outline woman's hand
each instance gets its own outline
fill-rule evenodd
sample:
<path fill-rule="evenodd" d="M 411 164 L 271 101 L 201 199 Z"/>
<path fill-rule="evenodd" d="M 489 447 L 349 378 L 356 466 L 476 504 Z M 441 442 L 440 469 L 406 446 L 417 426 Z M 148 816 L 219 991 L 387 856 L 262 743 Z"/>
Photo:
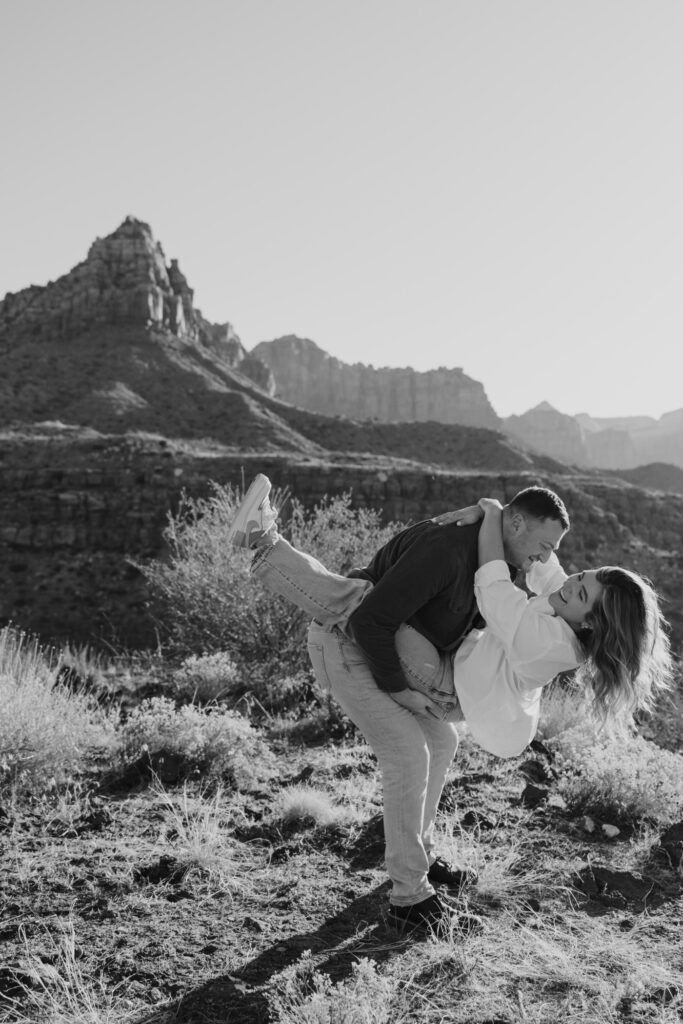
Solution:
<path fill-rule="evenodd" d="M 481 520 L 484 514 L 482 509 L 477 505 L 471 505 L 460 509 L 452 511 L 433 517 L 432 521 L 441 526 L 450 524 L 455 522 L 459 526 L 471 525 Z"/>
<path fill-rule="evenodd" d="M 498 499 L 488 498 L 480 498 L 478 504 L 478 506 L 484 516 L 488 513 L 499 513 L 503 511 L 503 506 Z"/>
<path fill-rule="evenodd" d="M 498 499 L 488 498 L 481 498 L 477 504 L 468 506 L 433 517 L 432 521 L 441 526 L 455 523 L 459 526 L 472 525 L 482 520 L 487 511 L 490 513 L 502 511 L 503 506 Z"/>

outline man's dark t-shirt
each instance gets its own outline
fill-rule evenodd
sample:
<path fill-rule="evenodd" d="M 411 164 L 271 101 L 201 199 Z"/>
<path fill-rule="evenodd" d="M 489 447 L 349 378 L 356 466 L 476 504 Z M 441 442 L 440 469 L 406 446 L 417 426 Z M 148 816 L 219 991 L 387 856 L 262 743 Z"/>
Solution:
<path fill-rule="evenodd" d="M 371 581 L 375 585 L 348 621 L 349 632 L 364 654 L 378 686 L 383 690 L 397 692 L 406 688 L 407 684 L 396 651 L 394 636 L 400 625 L 406 622 L 428 639 L 441 651 L 455 651 L 470 628 L 484 626 L 474 598 L 474 576 L 478 566 L 478 536 L 480 524 L 461 527 L 454 523 L 442 526 L 428 520 L 416 524 L 398 533 L 378 551 L 368 566 L 351 574 Z"/>

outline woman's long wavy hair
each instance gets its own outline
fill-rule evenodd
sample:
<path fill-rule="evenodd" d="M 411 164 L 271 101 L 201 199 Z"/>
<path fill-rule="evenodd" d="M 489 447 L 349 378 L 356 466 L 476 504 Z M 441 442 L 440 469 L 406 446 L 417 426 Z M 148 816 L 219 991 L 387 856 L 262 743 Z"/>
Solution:
<path fill-rule="evenodd" d="M 666 621 L 661 612 L 658 596 L 649 581 L 634 572 L 617 567 L 607 566 L 597 570 L 597 579 L 603 589 L 600 597 L 586 617 L 587 628 L 578 631 L 577 636 L 588 659 L 578 672 L 579 678 L 586 682 L 592 692 L 594 710 L 603 724 L 622 722 L 638 710 L 651 711 L 658 692 L 670 688 L 672 662 Z"/>

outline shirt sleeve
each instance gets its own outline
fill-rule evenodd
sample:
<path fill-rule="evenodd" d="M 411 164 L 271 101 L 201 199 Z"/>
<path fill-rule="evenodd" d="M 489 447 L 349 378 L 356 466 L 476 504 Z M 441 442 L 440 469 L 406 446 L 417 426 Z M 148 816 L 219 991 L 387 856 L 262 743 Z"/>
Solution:
<path fill-rule="evenodd" d="M 529 590 L 538 595 L 547 596 L 561 588 L 568 576 L 560 563 L 556 554 L 552 553 L 547 562 L 535 562 L 526 575 L 526 583 Z"/>
<path fill-rule="evenodd" d="M 549 612 L 547 603 L 540 597 L 531 599 L 511 582 L 507 565 L 503 560 L 494 560 L 480 567 L 475 576 L 475 593 L 479 608 L 486 621 L 487 627 L 502 643 L 508 656 L 513 663 L 553 662 L 552 652 L 559 647 L 566 648 L 569 639 L 564 624 Z"/>
<path fill-rule="evenodd" d="M 365 656 L 378 687 L 386 692 L 397 692 L 408 687 L 396 650 L 395 635 L 400 625 L 408 621 L 433 598 L 466 573 L 466 558 L 464 548 L 445 532 L 442 526 L 419 537 L 383 575 L 350 618 L 348 624 L 349 632 Z M 472 587 L 471 575 L 464 585 Z"/>

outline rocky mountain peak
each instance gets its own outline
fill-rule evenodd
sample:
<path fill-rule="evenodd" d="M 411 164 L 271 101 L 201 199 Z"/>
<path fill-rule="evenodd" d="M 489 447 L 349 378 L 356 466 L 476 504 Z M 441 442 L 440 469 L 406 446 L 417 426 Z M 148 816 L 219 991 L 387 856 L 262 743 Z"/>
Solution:
<path fill-rule="evenodd" d="M 53 342 L 76 337 L 93 328 L 118 327 L 164 328 L 180 339 L 209 349 L 232 367 L 241 369 L 266 391 L 273 393 L 274 381 L 268 368 L 247 354 L 231 324 L 211 324 L 194 305 L 194 293 L 181 270 L 177 258 L 168 265 L 162 248 L 147 223 L 129 215 L 112 233 L 93 242 L 85 259 L 66 274 L 42 287 L 32 286 L 17 293 L 8 293 L 0 303 L 0 340 L 12 339 L 13 344 L 25 340 Z"/>

